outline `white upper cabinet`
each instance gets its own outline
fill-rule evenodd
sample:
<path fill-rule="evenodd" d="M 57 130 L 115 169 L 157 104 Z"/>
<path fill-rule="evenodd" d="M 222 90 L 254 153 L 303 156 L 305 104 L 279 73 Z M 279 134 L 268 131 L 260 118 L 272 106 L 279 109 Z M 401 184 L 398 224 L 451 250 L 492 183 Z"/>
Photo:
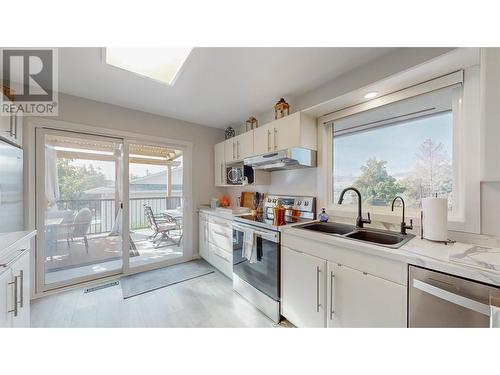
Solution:
<path fill-rule="evenodd" d="M 0 137 L 11 142 L 17 145 L 22 146 L 22 137 L 23 119 L 22 112 L 20 111 L 9 116 L 0 116 Z M 4 95 L 4 102 L 9 103 L 8 99 Z"/>
<path fill-rule="evenodd" d="M 254 155 L 258 155 L 294 147 L 300 147 L 313 150 L 317 150 L 317 128 L 315 119 L 300 112 L 297 112 L 274 121 L 254 130 Z"/>
<path fill-rule="evenodd" d="M 327 280 L 327 327 L 349 327 L 354 328 L 387 327 L 406 327 L 407 304 L 406 299 L 407 292 L 406 287 L 362 271 L 328 261 Z"/>
<path fill-rule="evenodd" d="M 253 156 L 254 150 L 254 140 L 253 131 L 250 131 L 229 139 L 225 141 L 225 159 L 226 163 L 231 163 L 240 161 L 247 157 Z"/>
<path fill-rule="evenodd" d="M 225 143 L 223 142 L 215 145 L 215 165 L 214 169 L 215 177 L 215 186 L 225 186 Z"/>
<path fill-rule="evenodd" d="M 281 275 L 282 279 L 281 294 L 281 314 L 298 327 L 319 328 L 326 326 L 326 313 L 325 309 L 326 303 L 326 281 L 325 277 L 326 269 L 326 261 L 322 259 L 306 254 L 292 250 L 282 246 L 281 257 Z"/>

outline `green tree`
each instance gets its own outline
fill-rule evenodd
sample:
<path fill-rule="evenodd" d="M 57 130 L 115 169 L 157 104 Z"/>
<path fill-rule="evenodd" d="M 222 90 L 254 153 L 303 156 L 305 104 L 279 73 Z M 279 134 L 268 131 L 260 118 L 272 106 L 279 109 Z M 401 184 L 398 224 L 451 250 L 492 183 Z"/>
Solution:
<path fill-rule="evenodd" d="M 375 205 L 379 206 L 389 204 L 395 196 L 404 192 L 406 187 L 397 182 L 395 178 L 388 173 L 386 167 L 387 161 L 379 160 L 375 158 L 370 158 L 361 168 L 362 174 L 354 181 L 353 186 L 360 190 L 364 202 L 370 205 Z"/>
<path fill-rule="evenodd" d="M 105 175 L 101 172 L 100 168 L 96 168 L 91 164 L 88 166 L 76 166 L 72 164 L 73 159 L 63 158 L 58 158 L 57 163 L 58 177 L 60 196 L 60 200 L 67 200 L 82 199 L 86 197 L 84 191 L 93 188 L 104 186 L 109 186 L 113 183 L 106 179 Z"/>

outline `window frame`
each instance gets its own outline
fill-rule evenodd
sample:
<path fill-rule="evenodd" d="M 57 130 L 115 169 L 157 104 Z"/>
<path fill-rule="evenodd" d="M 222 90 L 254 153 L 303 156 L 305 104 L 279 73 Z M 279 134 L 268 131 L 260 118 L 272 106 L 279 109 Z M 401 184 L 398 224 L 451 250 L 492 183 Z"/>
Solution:
<path fill-rule="evenodd" d="M 453 209 L 448 218 L 448 226 L 449 230 L 480 233 L 480 178 L 479 174 L 480 168 L 480 134 L 478 130 L 480 121 L 480 106 L 479 102 L 480 90 L 479 81 L 480 77 L 478 64 L 464 70 L 464 81 L 460 88 L 454 96 L 452 105 L 453 117 L 453 149 L 452 153 L 453 173 Z M 343 218 L 355 219 L 357 215 L 357 205 L 338 205 L 333 199 L 333 121 L 325 121 L 326 116 L 318 119 L 318 137 L 320 141 L 320 173 L 318 173 L 318 183 L 322 191 L 320 198 L 321 205 L 326 208 L 333 218 Z M 401 222 L 401 214 L 400 210 L 391 211 L 388 207 L 363 205 L 364 216 L 369 211 L 373 220 L 384 224 L 397 224 Z M 412 219 L 415 226 L 420 226 L 420 209 L 408 209 L 406 213 L 406 222 Z"/>

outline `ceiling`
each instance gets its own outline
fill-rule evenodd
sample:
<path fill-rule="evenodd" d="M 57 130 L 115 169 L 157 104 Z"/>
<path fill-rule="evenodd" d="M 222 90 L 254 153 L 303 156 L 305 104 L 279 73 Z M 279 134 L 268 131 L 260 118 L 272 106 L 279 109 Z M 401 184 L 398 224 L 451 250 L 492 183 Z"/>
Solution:
<path fill-rule="evenodd" d="M 296 97 L 329 81 L 349 71 L 376 59 L 389 52 L 391 48 L 194 48 L 174 85 L 169 86 L 139 75 L 102 63 L 102 48 L 59 48 L 59 88 L 61 92 L 107 103 L 170 117 L 213 127 L 224 128 L 228 125 L 242 123 L 250 116 L 269 111 L 280 97 Z"/>

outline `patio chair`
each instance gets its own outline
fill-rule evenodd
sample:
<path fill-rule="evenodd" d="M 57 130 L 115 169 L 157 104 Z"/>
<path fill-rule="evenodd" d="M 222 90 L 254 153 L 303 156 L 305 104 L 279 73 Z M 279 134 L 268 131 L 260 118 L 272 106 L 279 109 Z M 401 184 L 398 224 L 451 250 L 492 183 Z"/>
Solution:
<path fill-rule="evenodd" d="M 88 247 L 89 249 L 87 234 L 89 230 L 91 222 L 92 216 L 92 211 L 88 208 L 84 208 L 79 211 L 75 217 L 73 222 L 70 226 L 69 237 L 72 241 L 76 238 L 83 238 L 87 254 L 88 254 Z"/>
<path fill-rule="evenodd" d="M 159 247 L 162 241 L 172 241 L 173 243 L 177 243 L 170 235 L 171 231 L 179 230 L 179 226 L 174 222 L 170 221 L 168 218 L 156 216 L 153 212 L 150 206 L 144 205 L 145 215 L 147 220 L 150 227 L 153 232 L 153 236 L 151 236 L 151 240 L 154 244 L 155 248 Z"/>

